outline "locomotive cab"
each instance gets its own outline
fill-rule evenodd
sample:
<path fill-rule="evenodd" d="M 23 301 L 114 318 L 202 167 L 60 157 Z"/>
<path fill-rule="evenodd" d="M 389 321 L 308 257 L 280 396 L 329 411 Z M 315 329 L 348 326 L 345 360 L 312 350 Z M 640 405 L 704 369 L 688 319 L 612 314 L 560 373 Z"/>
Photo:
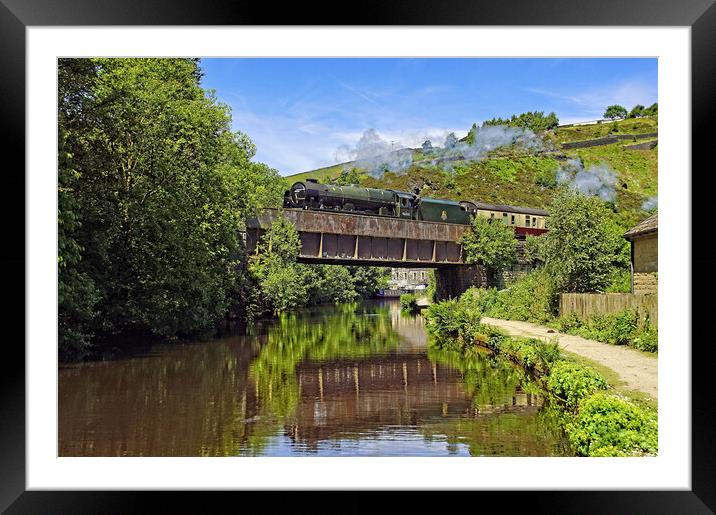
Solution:
<path fill-rule="evenodd" d="M 414 195 L 406 192 L 396 191 L 398 206 L 398 215 L 400 218 L 411 219 L 413 218 L 414 208 Z"/>

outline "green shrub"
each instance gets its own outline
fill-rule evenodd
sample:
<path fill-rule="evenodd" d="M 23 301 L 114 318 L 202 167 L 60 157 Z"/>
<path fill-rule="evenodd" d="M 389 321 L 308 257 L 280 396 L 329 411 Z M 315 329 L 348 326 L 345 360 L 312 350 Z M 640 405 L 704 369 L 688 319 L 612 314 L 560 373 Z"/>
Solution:
<path fill-rule="evenodd" d="M 637 330 L 638 314 L 634 311 L 629 310 L 624 312 L 607 315 L 607 342 L 617 345 L 625 345 L 630 342 Z"/>
<path fill-rule="evenodd" d="M 541 166 L 543 167 L 539 167 L 535 174 L 534 183 L 538 186 L 554 189 L 557 185 L 557 166 L 553 166 L 547 167 Z"/>
<path fill-rule="evenodd" d="M 430 305 L 426 312 L 426 329 L 435 339 L 438 344 L 455 343 L 462 345 L 471 341 L 474 335 L 480 327 L 480 311 L 464 296 L 459 300 L 448 300 Z"/>
<path fill-rule="evenodd" d="M 651 327 L 648 314 L 644 316 L 635 310 L 626 310 L 621 312 L 599 315 L 593 315 L 585 321 L 579 319 L 576 315 L 572 313 L 558 318 L 551 325 L 560 331 L 578 335 L 582 337 L 616 345 L 629 345 L 644 351 L 654 352 L 658 351 L 658 332 Z"/>
<path fill-rule="evenodd" d="M 577 315 L 573 312 L 572 312 L 558 318 L 557 318 L 554 324 L 555 328 L 562 332 L 570 332 L 582 326 L 582 322 Z"/>
<path fill-rule="evenodd" d="M 658 452 L 658 432 L 656 412 L 642 408 L 621 397 L 600 392 L 586 398 L 579 404 L 579 411 L 574 421 L 566 426 L 569 438 L 579 456 L 627 456 L 654 455 Z"/>
<path fill-rule="evenodd" d="M 658 331 L 651 329 L 647 329 L 647 330 L 640 332 L 633 340 L 631 344 L 636 348 L 643 351 L 652 352 L 658 352 Z"/>
<path fill-rule="evenodd" d="M 520 278 L 512 283 L 506 289 L 498 291 L 494 288 L 471 288 L 462 296 L 468 298 L 477 310 L 485 316 L 515 320 L 524 320 L 537 323 L 544 323 L 552 319 L 556 303 L 556 296 L 548 276 L 542 270 L 537 270 Z"/>
<path fill-rule="evenodd" d="M 402 309 L 412 312 L 417 312 L 419 308 L 417 303 L 418 297 L 414 294 L 404 294 L 400 296 L 400 302 Z"/>
<path fill-rule="evenodd" d="M 490 316 L 499 309 L 500 301 L 498 290 L 495 288 L 469 288 L 463 295 L 463 297 L 469 297 L 474 304 L 476 308 L 486 315 L 489 314 Z"/>
<path fill-rule="evenodd" d="M 556 341 L 546 342 L 536 339 L 521 340 L 523 341 L 518 340 L 521 344 L 519 351 L 521 358 L 521 362 L 527 369 L 534 369 L 546 372 L 550 367 L 560 356 L 559 346 Z"/>
<path fill-rule="evenodd" d="M 552 365 L 560 359 L 561 354 L 557 340 L 546 342 L 533 338 L 526 338 L 508 337 L 495 335 L 488 338 L 488 346 L 494 350 L 509 356 L 511 360 L 518 363 L 526 369 L 546 373 Z"/>
<path fill-rule="evenodd" d="M 558 361 L 551 367 L 549 375 L 547 379 L 547 390 L 558 399 L 571 411 L 575 411 L 580 401 L 586 397 L 596 392 L 607 388 L 607 383 L 601 375 L 591 368 L 566 361 Z"/>
<path fill-rule="evenodd" d="M 545 323 L 553 318 L 556 305 L 556 294 L 550 279 L 543 269 L 539 269 L 520 278 L 511 284 L 507 288 L 496 293 L 488 293 L 486 298 L 480 300 L 481 308 L 486 316 L 516 320 L 528 321 L 536 323 Z"/>
<path fill-rule="evenodd" d="M 610 282 L 606 289 L 606 293 L 631 293 L 631 275 L 630 271 L 626 270 L 621 270 L 617 271 L 613 274 Z"/>

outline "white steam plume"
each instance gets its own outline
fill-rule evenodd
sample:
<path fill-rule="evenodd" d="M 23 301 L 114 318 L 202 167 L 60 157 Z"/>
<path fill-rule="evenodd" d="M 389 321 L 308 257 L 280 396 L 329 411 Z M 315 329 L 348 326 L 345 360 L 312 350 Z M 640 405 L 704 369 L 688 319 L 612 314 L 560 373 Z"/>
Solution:
<path fill-rule="evenodd" d="M 615 172 L 605 163 L 601 163 L 597 165 L 591 165 L 585 168 L 581 160 L 577 158 L 568 160 L 566 164 L 560 166 L 557 172 L 557 180 L 558 184 L 567 185 L 580 192 L 586 195 L 597 196 L 608 202 L 613 202 L 616 198 L 616 191 L 617 177 Z"/>
<path fill-rule="evenodd" d="M 653 209 L 658 207 L 658 196 L 653 196 L 648 198 L 643 202 L 643 203 L 641 207 L 642 210 L 649 211 Z"/>
<path fill-rule="evenodd" d="M 395 147 L 385 140 L 373 129 L 368 129 L 363 134 L 354 149 L 344 144 L 336 150 L 335 157 L 338 162 L 355 161 L 356 166 L 367 170 L 372 176 L 379 177 L 386 171 L 402 173 L 412 164 L 412 150 L 408 148 L 401 148 L 402 144 Z"/>
<path fill-rule="evenodd" d="M 489 152 L 503 147 L 513 146 L 532 151 L 546 150 L 545 144 L 542 138 L 529 129 L 510 127 L 500 125 L 478 128 L 473 142 L 457 141 L 448 134 L 445 139 L 444 146 L 431 153 L 433 159 L 422 161 L 420 163 L 441 166 L 445 171 L 452 172 L 452 167 L 448 165 L 448 161 L 479 161 L 487 157 Z"/>
<path fill-rule="evenodd" d="M 477 129 L 473 143 L 461 142 L 450 133 L 445 133 L 443 147 L 435 146 L 435 139 L 431 140 L 432 148 L 419 163 L 425 165 L 439 166 L 448 173 L 454 171 L 450 161 L 478 161 L 484 159 L 489 152 L 502 147 L 513 146 L 532 151 L 545 150 L 545 142 L 530 129 L 502 126 L 489 126 Z M 390 143 L 381 137 L 375 129 L 367 129 L 355 146 L 342 145 L 335 151 L 335 158 L 337 162 L 355 161 L 355 166 L 366 169 L 372 176 L 381 177 L 386 170 L 402 175 L 413 162 L 413 150 L 401 142 Z"/>

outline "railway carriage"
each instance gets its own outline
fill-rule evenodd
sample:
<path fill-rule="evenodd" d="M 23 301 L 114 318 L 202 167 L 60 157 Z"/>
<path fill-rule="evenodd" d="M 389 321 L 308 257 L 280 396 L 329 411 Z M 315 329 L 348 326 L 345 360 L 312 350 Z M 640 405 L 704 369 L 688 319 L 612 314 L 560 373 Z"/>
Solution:
<path fill-rule="evenodd" d="M 475 201 L 460 201 L 461 204 L 471 216 L 481 216 L 489 219 L 493 221 L 498 221 L 506 225 L 514 226 L 517 237 L 525 237 L 529 234 L 534 235 L 539 235 L 547 231 L 546 222 L 548 216 L 548 212 L 542 209 L 515 206 L 500 204 L 494 204 Z"/>

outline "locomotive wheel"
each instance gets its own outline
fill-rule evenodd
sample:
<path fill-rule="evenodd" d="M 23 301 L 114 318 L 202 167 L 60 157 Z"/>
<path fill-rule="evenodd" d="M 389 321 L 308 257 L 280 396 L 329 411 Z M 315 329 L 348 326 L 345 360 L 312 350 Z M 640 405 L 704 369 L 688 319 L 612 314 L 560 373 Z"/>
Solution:
<path fill-rule="evenodd" d="M 355 208 L 353 204 L 351 203 L 346 203 L 345 205 L 344 203 L 343 209 L 347 211 L 353 211 Z"/>

